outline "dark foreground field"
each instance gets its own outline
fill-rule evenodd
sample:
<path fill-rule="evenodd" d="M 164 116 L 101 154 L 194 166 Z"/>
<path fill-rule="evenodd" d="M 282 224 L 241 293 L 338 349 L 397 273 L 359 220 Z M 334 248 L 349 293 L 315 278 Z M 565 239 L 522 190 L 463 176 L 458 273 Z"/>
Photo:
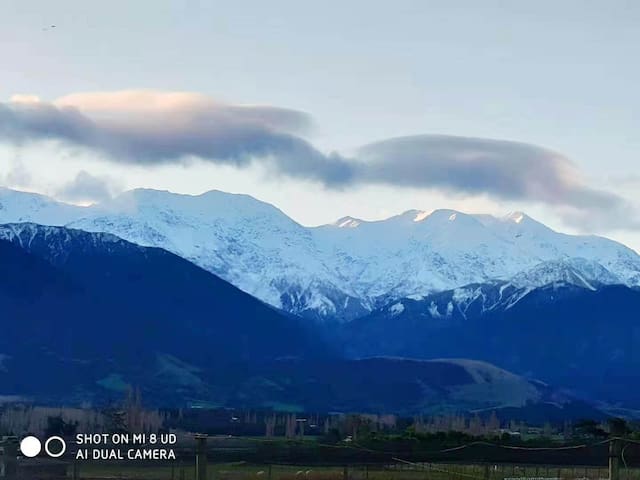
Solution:
<path fill-rule="evenodd" d="M 520 480 L 565 479 L 587 479 L 591 480 L 608 479 L 608 469 L 603 467 L 536 465 L 480 464 L 439 463 L 373 465 L 326 466 L 282 465 L 254 465 L 241 462 L 236 463 L 208 464 L 207 480 L 384 480 L 495 480 L 516 479 Z M 66 467 L 66 473 L 48 474 L 44 471 L 38 476 L 24 476 L 20 478 L 59 480 L 67 479 L 86 480 L 197 480 L 195 462 L 187 465 L 180 461 L 170 465 L 85 464 L 74 467 L 70 465 Z M 632 480 L 640 479 L 640 468 L 622 468 L 620 480 Z"/>

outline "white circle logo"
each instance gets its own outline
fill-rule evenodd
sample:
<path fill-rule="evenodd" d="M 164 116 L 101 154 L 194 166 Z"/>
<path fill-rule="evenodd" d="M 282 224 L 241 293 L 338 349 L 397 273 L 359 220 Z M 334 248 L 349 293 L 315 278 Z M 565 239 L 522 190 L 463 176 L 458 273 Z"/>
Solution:
<path fill-rule="evenodd" d="M 32 458 L 37 456 L 41 451 L 42 447 L 41 443 L 39 439 L 33 436 L 28 436 L 23 439 L 20 444 L 20 449 L 22 453 L 25 457 Z"/>
<path fill-rule="evenodd" d="M 50 457 L 54 458 L 58 458 L 62 456 L 66 451 L 66 442 L 61 437 L 57 436 L 51 436 L 45 443 L 45 448 L 44 446 L 45 451 Z M 60 446 L 60 450 L 57 452 L 51 452 L 50 445 L 52 441 L 59 442 Z"/>

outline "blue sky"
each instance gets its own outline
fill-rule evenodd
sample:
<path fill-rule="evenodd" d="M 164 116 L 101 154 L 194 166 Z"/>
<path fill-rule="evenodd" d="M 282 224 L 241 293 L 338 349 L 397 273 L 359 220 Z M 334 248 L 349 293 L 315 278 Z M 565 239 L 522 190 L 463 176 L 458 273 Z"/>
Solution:
<path fill-rule="evenodd" d="M 397 1 L 301 2 L 297 1 L 173 2 L 160 1 L 108 2 L 25 0 L 1 4 L 0 101 L 7 103 L 16 94 L 37 96 L 45 104 L 76 93 L 151 90 L 158 92 L 190 92 L 198 113 L 221 104 L 235 115 L 237 105 L 261 105 L 276 109 L 267 113 L 304 118 L 294 128 L 279 117 L 260 124 L 260 145 L 268 145 L 268 155 L 286 158 L 278 161 L 219 160 L 220 150 L 172 151 L 172 158 L 120 159 L 123 142 L 109 130 L 109 146 L 50 134 L 12 131 L 0 138 L 0 184 L 62 196 L 72 191 L 110 193 L 141 186 L 196 193 L 213 188 L 247 193 L 273 203 L 304 224 L 324 223 L 345 215 L 376 219 L 411 208 L 426 209 L 445 207 L 494 213 L 523 210 L 561 230 L 605 234 L 640 249 L 637 113 L 640 103 L 636 90 L 640 80 L 640 3 L 633 1 Z M 395 137 L 425 135 L 513 141 L 550 151 L 560 163 L 509 146 L 514 162 L 493 159 L 496 144 L 450 142 L 443 157 L 434 158 L 432 140 L 414 136 L 408 155 L 388 148 L 364 158 L 359 147 Z M 120 129 L 131 126 L 131 111 L 103 106 L 120 100 L 102 96 L 97 114 L 94 97 L 72 97 L 71 105 L 92 119 L 118 116 Z M 458 159 L 483 144 L 473 189 Z M 326 173 L 322 162 L 346 158 L 349 175 Z M 299 166 L 289 146 L 283 154 L 282 140 L 298 139 L 294 153 L 315 159 Z M 240 141 L 250 141 L 249 155 L 262 156 L 255 137 L 234 129 Z M 410 182 L 394 168 L 401 160 L 422 182 Z M 352 162 L 379 162 L 380 168 L 352 172 Z M 243 114 L 232 118 L 233 124 L 256 126 Z M 162 131 L 164 116 L 144 127 Z M 277 130 L 277 146 L 263 135 Z M 144 124 L 149 113 L 136 111 Z M 219 116 L 207 120 L 218 129 Z M 162 112 L 174 119 L 174 109 Z"/>

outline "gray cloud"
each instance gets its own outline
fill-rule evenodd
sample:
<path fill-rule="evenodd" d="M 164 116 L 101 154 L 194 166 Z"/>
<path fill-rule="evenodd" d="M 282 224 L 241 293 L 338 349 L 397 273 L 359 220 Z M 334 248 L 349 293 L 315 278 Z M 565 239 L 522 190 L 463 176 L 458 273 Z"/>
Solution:
<path fill-rule="evenodd" d="M 259 159 L 270 164 L 277 171 L 294 177 L 309 178 L 334 185 L 350 180 L 350 166 L 337 155 L 324 155 L 296 133 L 308 129 L 311 122 L 305 113 L 268 106 L 239 106 L 220 104 L 199 95 L 182 94 L 176 98 L 176 94 L 153 92 L 115 92 L 117 93 L 71 95 L 52 103 L 39 102 L 31 97 L 21 97 L 12 102 L 0 104 L 0 139 L 20 144 L 34 141 L 55 140 L 97 151 L 116 162 L 149 165 L 183 162 L 195 157 L 222 164 L 246 167 Z"/>
<path fill-rule="evenodd" d="M 422 135 L 392 139 L 370 144 L 361 148 L 358 155 L 361 162 L 357 178 L 364 182 L 433 188 L 449 193 L 474 195 L 486 194 L 498 199 L 535 202 L 554 206 L 566 222 L 579 229 L 586 230 L 599 229 L 640 228 L 640 221 L 635 210 L 626 199 L 608 191 L 597 189 L 588 185 L 575 165 L 559 153 L 530 144 L 509 141 L 438 135 Z"/>
<path fill-rule="evenodd" d="M 509 200 L 530 200 L 546 203 L 589 207 L 614 204 L 619 200 L 615 195 L 587 187 L 581 179 L 579 171 L 570 161 L 558 153 L 533 145 L 516 142 L 486 139 L 436 135 L 421 135 L 391 139 L 371 144 L 360 149 L 359 157 L 362 161 L 360 177 L 365 181 L 377 182 L 416 187 L 429 186 L 447 191 L 471 194 L 489 194 Z"/>
<path fill-rule="evenodd" d="M 115 180 L 109 177 L 92 175 L 83 170 L 78 173 L 74 179 L 60 188 L 56 193 L 57 197 L 66 201 L 87 203 L 100 202 L 110 199 L 114 194 L 122 191 L 121 185 Z"/>
<path fill-rule="evenodd" d="M 49 139 L 87 148 L 100 153 L 115 162 L 149 165 L 184 162 L 194 158 L 242 168 L 260 161 L 271 172 L 289 177 L 320 182 L 328 188 L 343 188 L 348 185 L 377 184 L 434 189 L 452 194 L 473 195 L 486 194 L 498 199 L 537 202 L 554 206 L 570 220 L 578 219 L 584 226 L 588 221 L 613 228 L 629 223 L 629 204 L 616 194 L 588 186 L 573 163 L 560 154 L 534 145 L 508 141 L 437 135 L 426 135 L 396 138 L 370 144 L 359 149 L 354 159 L 348 159 L 338 154 L 324 154 L 299 135 L 312 125 L 309 116 L 301 112 L 268 106 L 239 106 L 220 103 L 198 94 L 145 91 L 74 94 L 46 104 L 28 95 L 0 105 L 0 139 L 18 143 Z M 89 178 L 75 180 L 87 184 Z M 92 185 L 94 192 L 98 192 L 98 185 Z"/>

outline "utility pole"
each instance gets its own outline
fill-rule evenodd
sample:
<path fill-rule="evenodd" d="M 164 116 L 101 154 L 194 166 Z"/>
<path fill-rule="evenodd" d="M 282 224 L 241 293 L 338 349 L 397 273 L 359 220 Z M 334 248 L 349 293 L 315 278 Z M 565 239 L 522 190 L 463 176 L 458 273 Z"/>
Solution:
<path fill-rule="evenodd" d="M 296 421 L 298 424 L 298 433 L 301 439 L 304 439 L 304 430 L 305 424 L 307 421 L 307 419 L 296 419 Z"/>
<path fill-rule="evenodd" d="M 625 434 L 625 426 L 624 422 L 614 420 L 610 422 L 610 435 L 611 437 L 609 445 L 609 480 L 620 480 L 620 464 L 622 448 L 622 442 L 619 438 Z"/>
<path fill-rule="evenodd" d="M 195 434 L 196 446 L 196 480 L 207 480 L 207 440 L 208 436 L 205 434 Z"/>

